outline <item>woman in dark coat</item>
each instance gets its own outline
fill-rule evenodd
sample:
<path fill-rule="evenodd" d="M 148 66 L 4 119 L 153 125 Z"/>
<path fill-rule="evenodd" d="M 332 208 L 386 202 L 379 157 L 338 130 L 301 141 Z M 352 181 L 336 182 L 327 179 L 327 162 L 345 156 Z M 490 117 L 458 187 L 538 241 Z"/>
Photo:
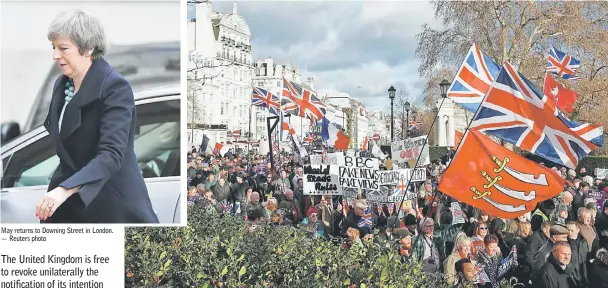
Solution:
<path fill-rule="evenodd" d="M 60 162 L 51 179 L 48 191 L 37 204 L 36 213 L 41 222 L 54 223 L 158 223 L 158 219 L 153 209 L 142 174 L 139 168 L 134 150 L 135 122 L 135 106 L 133 93 L 129 83 L 102 58 L 107 49 L 103 28 L 98 20 L 80 11 L 62 14 L 51 23 L 47 34 L 54 50 L 53 58 L 58 64 L 63 74 L 55 82 L 49 111 L 44 124 L 55 147 Z"/>

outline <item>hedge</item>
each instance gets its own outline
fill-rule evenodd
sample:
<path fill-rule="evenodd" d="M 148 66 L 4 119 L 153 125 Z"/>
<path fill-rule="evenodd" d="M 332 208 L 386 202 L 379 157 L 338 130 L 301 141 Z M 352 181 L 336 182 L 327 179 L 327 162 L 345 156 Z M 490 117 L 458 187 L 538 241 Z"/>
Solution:
<path fill-rule="evenodd" d="M 344 249 L 339 245 L 330 241 L 310 238 L 297 229 L 272 227 L 266 224 L 256 224 L 255 230 L 241 219 L 228 215 L 221 216 L 197 206 L 191 206 L 188 210 L 188 225 L 184 227 L 125 227 L 125 287 L 343 287 L 449 287 L 439 276 L 424 274 L 420 263 L 404 264 L 394 249 L 386 249 L 375 243 L 365 243 L 366 249 Z"/>

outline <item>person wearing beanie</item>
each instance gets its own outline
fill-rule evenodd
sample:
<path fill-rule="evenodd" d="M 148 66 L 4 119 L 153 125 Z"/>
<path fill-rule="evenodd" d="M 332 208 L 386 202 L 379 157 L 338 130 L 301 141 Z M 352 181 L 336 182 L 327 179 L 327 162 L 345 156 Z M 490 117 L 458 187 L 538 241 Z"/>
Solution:
<path fill-rule="evenodd" d="M 393 231 L 393 234 L 397 237 L 398 241 L 397 245 L 399 254 L 404 258 L 401 259 L 405 260 L 409 258 L 412 254 L 412 248 L 413 250 L 412 241 L 412 234 L 408 229 L 404 228 L 398 228 Z"/>
<path fill-rule="evenodd" d="M 536 275 L 547 261 L 547 260 L 553 249 L 554 243 L 559 242 L 567 242 L 569 233 L 569 230 L 565 226 L 559 225 L 552 225 L 549 231 L 550 235 L 549 241 L 538 250 L 534 257 L 534 262 L 532 266 L 533 274 Z M 534 276 L 531 278 L 534 279 Z"/>
<path fill-rule="evenodd" d="M 414 235 L 417 235 L 417 223 L 415 215 L 411 214 L 407 214 L 405 218 L 405 226 L 410 233 Z"/>

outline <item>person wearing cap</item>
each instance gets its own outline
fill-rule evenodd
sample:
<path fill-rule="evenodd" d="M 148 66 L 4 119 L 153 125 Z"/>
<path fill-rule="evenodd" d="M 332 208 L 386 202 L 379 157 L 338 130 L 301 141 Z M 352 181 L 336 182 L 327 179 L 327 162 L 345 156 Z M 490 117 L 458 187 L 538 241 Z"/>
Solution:
<path fill-rule="evenodd" d="M 553 249 L 554 243 L 559 242 L 564 242 L 568 240 L 569 230 L 565 227 L 561 225 L 552 225 L 549 231 L 550 235 L 549 241 L 539 249 L 536 253 L 534 257 L 534 262 L 532 266 L 532 270 L 533 275 L 536 275 L 547 261 L 547 259 L 551 253 Z"/>
<path fill-rule="evenodd" d="M 598 233 L 599 243 L 600 247 L 607 249 L 608 249 L 608 200 L 605 200 L 602 206 L 602 209 L 596 219 L 595 225 L 597 233 Z"/>
<path fill-rule="evenodd" d="M 346 233 L 349 228 L 353 228 L 359 230 L 359 234 L 361 239 L 365 238 L 368 234 L 372 234 L 371 230 L 368 226 L 359 227 L 358 223 L 359 223 L 361 218 L 364 214 L 367 208 L 367 204 L 362 201 L 357 201 L 353 210 L 353 213 L 351 213 L 343 220 L 342 227 L 341 235 L 346 238 Z"/>
<path fill-rule="evenodd" d="M 537 207 L 533 213 L 531 219 L 532 231 L 536 231 L 540 229 L 543 222 L 550 220 L 549 217 L 555 209 L 555 204 L 552 199 L 549 199 L 537 204 Z"/>
<path fill-rule="evenodd" d="M 393 233 L 396 237 L 398 239 L 397 246 L 399 254 L 402 256 L 402 260 L 406 260 L 409 259 L 412 254 L 412 235 L 407 229 L 403 228 L 399 228 L 394 230 L 393 229 Z"/>

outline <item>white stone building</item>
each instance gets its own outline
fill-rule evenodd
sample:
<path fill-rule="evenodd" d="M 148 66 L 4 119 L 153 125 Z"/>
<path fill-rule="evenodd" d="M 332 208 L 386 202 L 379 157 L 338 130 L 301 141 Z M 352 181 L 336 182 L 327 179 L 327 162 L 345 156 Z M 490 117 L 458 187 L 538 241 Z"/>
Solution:
<path fill-rule="evenodd" d="M 188 65 L 189 97 L 194 96 L 194 106 L 189 105 L 188 124 L 193 120 L 196 125 L 193 137 L 189 135 L 190 142 L 200 143 L 204 133 L 214 142 L 232 141 L 231 133 L 235 130 L 240 130 L 242 139 L 247 138 L 251 122 L 255 121 L 255 110 L 250 113 L 251 93 L 251 79 L 253 75 L 253 67 L 250 42 L 251 35 L 249 27 L 243 17 L 238 15 L 236 2 L 230 14 L 212 11 L 210 2 L 196 3 L 196 19 L 188 19 L 188 49 L 190 53 L 190 60 Z M 256 130 L 252 125 L 251 130 Z M 191 133 L 192 129 L 187 132 Z"/>
<path fill-rule="evenodd" d="M 435 138 L 435 145 L 440 146 L 454 146 L 455 134 L 455 130 L 462 132 L 466 131 L 467 123 L 471 121 L 474 114 L 461 107 L 447 97 L 441 106 L 442 101 L 441 97 L 436 104 L 438 111 L 437 116 L 438 118 L 435 125 L 436 129 Z"/>
<path fill-rule="evenodd" d="M 390 145 L 390 127 L 387 128 L 388 122 L 385 114 L 380 110 L 368 110 L 369 127 L 368 129 L 371 137 L 376 133 L 380 135 L 380 140 L 378 141 L 379 145 Z M 387 116 L 390 118 L 390 115 Z"/>

